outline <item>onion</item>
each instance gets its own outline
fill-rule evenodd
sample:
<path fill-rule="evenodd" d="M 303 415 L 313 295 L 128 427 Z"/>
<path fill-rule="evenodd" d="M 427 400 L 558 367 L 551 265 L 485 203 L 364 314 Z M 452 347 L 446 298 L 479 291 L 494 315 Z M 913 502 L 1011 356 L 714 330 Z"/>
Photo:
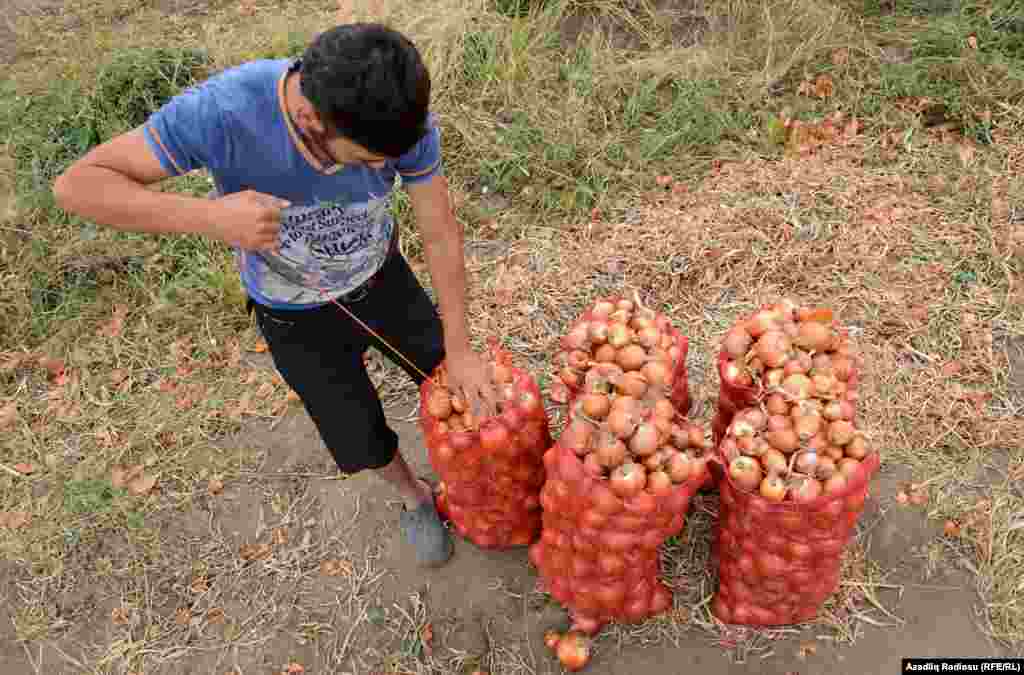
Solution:
<path fill-rule="evenodd" d="M 560 633 L 554 630 L 549 630 L 545 633 L 544 638 L 545 646 L 551 650 L 555 650 L 561 640 L 562 636 Z"/>
<path fill-rule="evenodd" d="M 580 398 L 584 415 L 594 419 L 603 419 L 608 416 L 610 409 L 610 400 L 605 394 L 586 394 Z"/>
<path fill-rule="evenodd" d="M 858 434 L 853 437 L 844 449 L 845 455 L 855 460 L 862 460 L 868 455 L 869 450 L 863 436 Z"/>
<path fill-rule="evenodd" d="M 799 307 L 796 312 L 797 320 L 803 322 L 817 322 L 827 324 L 832 322 L 834 317 L 832 309 L 827 308 Z"/>
<path fill-rule="evenodd" d="M 629 499 L 644 489 L 646 482 L 646 472 L 642 465 L 628 460 L 613 471 L 608 485 L 616 495 L 623 499 Z"/>
<path fill-rule="evenodd" d="M 818 458 L 817 463 L 816 475 L 822 479 L 827 480 L 837 473 L 838 469 L 836 461 L 829 457 L 823 456 Z"/>
<path fill-rule="evenodd" d="M 585 455 L 583 463 L 584 471 L 590 477 L 597 479 L 604 476 L 604 468 L 601 464 L 596 452 L 590 452 Z"/>
<path fill-rule="evenodd" d="M 616 303 L 616 309 L 631 313 L 635 310 L 635 303 L 627 298 L 621 298 Z"/>
<path fill-rule="evenodd" d="M 571 388 L 578 388 L 581 383 L 581 375 L 572 368 L 566 367 L 560 370 L 559 377 L 564 384 Z"/>
<path fill-rule="evenodd" d="M 814 389 L 819 397 L 828 398 L 835 394 L 835 390 L 838 383 L 837 379 L 831 374 L 825 374 L 817 373 L 812 376 L 812 382 Z"/>
<path fill-rule="evenodd" d="M 728 331 L 724 337 L 722 343 L 722 349 L 733 359 L 743 359 L 751 347 L 752 341 L 752 336 L 741 326 L 735 326 Z"/>
<path fill-rule="evenodd" d="M 688 480 L 693 472 L 693 462 L 688 454 L 680 452 L 675 452 L 669 458 L 667 464 L 667 472 L 670 478 L 673 483 L 682 483 Z"/>
<path fill-rule="evenodd" d="M 480 436 L 480 445 L 489 455 L 505 449 L 510 445 L 511 436 L 507 427 L 499 421 L 495 419 L 491 419 L 484 422 L 481 426 L 479 434 Z"/>
<path fill-rule="evenodd" d="M 667 399 L 659 399 L 654 403 L 653 410 L 653 415 L 657 418 L 670 421 L 675 417 L 676 413 L 675 409 L 671 402 Z"/>
<path fill-rule="evenodd" d="M 652 387 L 662 387 L 667 386 L 671 374 L 670 369 L 663 361 L 650 361 L 642 365 L 641 372 Z"/>
<path fill-rule="evenodd" d="M 775 448 L 785 453 L 790 453 L 796 450 L 800 444 L 798 435 L 794 429 L 784 429 L 779 431 L 766 432 L 765 436 L 769 443 Z"/>
<path fill-rule="evenodd" d="M 589 366 L 590 358 L 587 352 L 580 350 L 575 350 L 570 352 L 569 351 L 566 361 L 568 366 L 576 370 L 583 371 Z"/>
<path fill-rule="evenodd" d="M 468 405 L 461 393 L 456 392 L 451 397 L 451 403 L 453 411 L 460 414 L 464 413 L 466 410 Z"/>
<path fill-rule="evenodd" d="M 703 449 L 706 444 L 705 433 L 703 428 L 695 424 L 689 426 L 687 439 L 689 447 L 697 449 Z"/>
<path fill-rule="evenodd" d="M 434 389 L 428 398 L 427 405 L 428 414 L 433 417 L 441 419 L 446 419 L 452 414 L 452 401 L 448 394 L 442 389 Z"/>
<path fill-rule="evenodd" d="M 630 328 L 622 323 L 612 323 L 609 329 L 607 343 L 617 349 L 621 348 L 632 343 L 633 336 Z"/>
<path fill-rule="evenodd" d="M 512 382 L 513 378 L 513 372 L 511 368 L 505 365 L 495 363 L 492 368 L 492 380 L 497 384 L 507 384 Z"/>
<path fill-rule="evenodd" d="M 809 351 L 822 352 L 828 349 L 832 341 L 832 332 L 830 328 L 822 323 L 815 321 L 804 321 L 799 324 L 798 333 L 794 341 L 800 347 Z"/>
<path fill-rule="evenodd" d="M 525 413 L 520 407 L 514 407 L 510 408 L 506 408 L 501 415 L 502 420 L 509 429 L 515 431 L 521 430 L 525 423 Z"/>
<path fill-rule="evenodd" d="M 631 313 L 617 308 L 609 317 L 610 323 L 626 326 L 629 322 L 631 318 Z"/>
<path fill-rule="evenodd" d="M 838 469 L 841 474 L 845 475 L 849 478 L 852 478 L 858 471 L 860 467 L 860 461 L 850 457 L 845 457 L 838 461 Z"/>
<path fill-rule="evenodd" d="M 662 335 L 654 326 L 648 326 L 634 334 L 634 340 L 646 349 L 651 349 L 657 347 L 662 347 L 667 349 L 672 344 L 662 345 Z"/>
<path fill-rule="evenodd" d="M 846 383 L 852 376 L 854 368 L 854 363 L 852 359 L 847 356 L 840 355 L 833 358 L 833 372 L 836 378 Z"/>
<path fill-rule="evenodd" d="M 784 454 L 778 450 L 771 448 L 761 455 L 760 461 L 767 473 L 772 474 L 781 474 L 787 471 L 788 467 L 788 462 Z"/>
<path fill-rule="evenodd" d="M 573 418 L 566 427 L 559 439 L 560 444 L 577 452 L 577 454 L 585 454 L 590 448 L 593 431 L 592 425 L 584 420 L 579 418 Z"/>
<path fill-rule="evenodd" d="M 642 463 L 649 472 L 661 469 L 667 462 L 670 455 L 668 451 L 663 447 L 652 454 L 644 458 Z"/>
<path fill-rule="evenodd" d="M 790 405 L 782 394 L 776 393 L 771 393 L 765 400 L 765 407 L 768 413 L 772 415 L 785 415 L 789 413 Z"/>
<path fill-rule="evenodd" d="M 801 503 L 805 503 L 812 502 L 820 496 L 822 491 L 822 484 L 817 480 L 808 476 L 802 476 L 794 487 L 791 493 L 791 497 L 794 502 Z"/>
<path fill-rule="evenodd" d="M 767 431 L 776 431 L 789 429 L 793 429 L 793 420 L 789 415 L 781 414 L 774 414 L 768 418 L 767 426 L 766 427 Z"/>
<path fill-rule="evenodd" d="M 518 399 L 518 406 L 528 418 L 531 417 L 535 418 L 543 413 L 543 404 L 540 398 L 534 391 L 528 390 L 524 390 L 520 392 Z"/>
<path fill-rule="evenodd" d="M 609 327 L 607 322 L 602 320 L 595 320 L 589 324 L 589 339 L 594 344 L 604 344 L 607 342 L 609 334 Z"/>
<path fill-rule="evenodd" d="M 615 361 L 617 354 L 617 350 L 609 344 L 602 344 L 594 351 L 594 360 L 600 363 L 612 363 Z"/>
<path fill-rule="evenodd" d="M 846 446 L 856 437 L 856 431 L 851 422 L 847 420 L 837 420 L 829 423 L 828 433 L 828 437 L 831 444 L 838 446 Z"/>
<path fill-rule="evenodd" d="M 837 473 L 824 482 L 824 493 L 828 495 L 834 495 L 846 489 L 848 483 L 848 479 L 846 475 L 842 473 Z"/>
<path fill-rule="evenodd" d="M 785 365 L 790 356 L 792 345 L 790 340 L 782 331 L 770 330 L 762 335 L 754 346 L 755 353 L 768 368 L 779 368 Z"/>
<path fill-rule="evenodd" d="M 623 368 L 624 371 L 636 371 L 641 369 L 647 360 L 647 354 L 643 348 L 639 345 L 631 344 L 620 349 L 617 354 L 616 363 Z"/>
<path fill-rule="evenodd" d="M 599 436 L 596 444 L 595 453 L 598 462 L 602 467 L 613 469 L 620 466 L 625 460 L 627 456 L 627 449 L 625 443 L 606 431 L 602 431 Z"/>
<path fill-rule="evenodd" d="M 562 637 L 557 646 L 556 653 L 558 659 L 565 670 L 571 672 L 576 672 L 585 668 L 590 658 L 591 650 L 589 638 L 579 631 L 570 631 Z"/>
<path fill-rule="evenodd" d="M 812 370 L 818 372 L 833 372 L 832 360 L 832 356 L 827 353 L 817 353 L 812 358 Z"/>
<path fill-rule="evenodd" d="M 613 411 L 621 411 L 630 413 L 632 415 L 640 415 L 640 402 L 638 399 L 625 395 L 621 395 L 613 399 L 611 409 Z"/>
<path fill-rule="evenodd" d="M 659 433 L 653 424 L 649 422 L 644 422 L 637 426 L 635 431 L 629 442 L 629 448 L 636 456 L 645 457 L 654 453 L 660 444 Z"/>
<path fill-rule="evenodd" d="M 843 400 L 834 400 L 828 402 L 823 409 L 823 416 L 826 420 L 833 421 L 842 419 L 847 420 L 852 420 L 855 414 L 855 409 L 851 402 Z"/>
<path fill-rule="evenodd" d="M 762 478 L 760 464 L 754 459 L 743 455 L 732 460 L 729 464 L 728 471 L 731 478 L 738 486 L 747 491 L 754 491 L 758 488 Z"/>
<path fill-rule="evenodd" d="M 646 328 L 656 328 L 655 320 L 651 317 L 646 315 L 637 315 L 631 320 L 630 325 L 635 331 L 640 331 Z"/>
<path fill-rule="evenodd" d="M 770 501 L 777 502 L 783 501 L 787 490 L 786 482 L 778 475 L 770 474 L 761 481 L 759 488 L 759 492 L 761 496 Z"/>
<path fill-rule="evenodd" d="M 454 448 L 448 443 L 442 442 L 435 447 L 435 452 L 440 463 L 444 466 L 448 465 L 455 459 L 456 455 Z"/>
<path fill-rule="evenodd" d="M 779 368 L 774 368 L 765 372 L 762 378 L 765 386 L 770 389 L 773 389 L 781 386 L 786 377 L 785 369 Z"/>
<path fill-rule="evenodd" d="M 754 338 L 758 338 L 767 332 L 773 330 L 778 330 L 781 324 L 782 318 L 781 314 L 776 310 L 768 309 L 760 309 L 746 322 L 746 329 Z"/>
<path fill-rule="evenodd" d="M 619 378 L 616 384 L 617 390 L 622 394 L 638 399 L 644 396 L 648 388 L 648 382 L 645 376 L 639 371 L 629 371 Z"/>
<path fill-rule="evenodd" d="M 607 425 L 612 434 L 619 439 L 626 439 L 632 436 L 637 427 L 636 415 L 627 409 L 617 408 L 613 405 L 612 409 L 608 416 Z"/>
<path fill-rule="evenodd" d="M 749 387 L 753 384 L 749 374 L 745 371 L 734 361 L 730 361 L 725 366 L 723 370 L 723 377 L 728 385 L 736 387 Z"/>
<path fill-rule="evenodd" d="M 588 350 L 590 339 L 589 330 L 589 325 L 585 323 L 579 323 L 571 328 L 563 339 L 563 346 L 568 350 Z"/>
<path fill-rule="evenodd" d="M 816 452 L 812 451 L 804 451 L 797 454 L 794 466 L 798 472 L 810 475 L 814 474 L 818 465 L 818 456 Z"/>
<path fill-rule="evenodd" d="M 590 312 L 595 318 L 607 319 L 616 309 L 616 304 L 610 301 L 601 299 L 595 302 L 595 303 Z"/>
<path fill-rule="evenodd" d="M 673 482 L 668 473 L 660 469 L 649 473 L 647 481 L 647 490 L 652 494 L 659 497 L 667 495 L 672 490 Z"/>
<path fill-rule="evenodd" d="M 791 398 L 795 400 L 801 400 L 811 398 L 815 394 L 813 382 L 806 376 L 802 374 L 795 374 L 786 377 L 781 386 L 784 391 Z"/>
<path fill-rule="evenodd" d="M 819 433 L 823 425 L 822 418 L 816 414 L 809 414 L 796 417 L 794 421 L 794 428 L 800 440 L 805 441 L 809 440 Z"/>
<path fill-rule="evenodd" d="M 741 455 L 737 439 L 731 436 L 726 436 L 721 441 L 719 445 L 719 452 L 726 460 L 730 461 Z"/>

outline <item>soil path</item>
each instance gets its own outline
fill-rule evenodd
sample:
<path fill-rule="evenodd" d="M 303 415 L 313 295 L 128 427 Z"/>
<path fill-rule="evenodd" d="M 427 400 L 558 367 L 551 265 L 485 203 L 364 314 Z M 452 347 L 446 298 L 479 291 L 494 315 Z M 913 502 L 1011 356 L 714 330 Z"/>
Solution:
<path fill-rule="evenodd" d="M 880 475 L 864 521 L 870 531 L 868 549 L 870 559 L 892 573 L 888 580 L 894 588 L 878 597 L 884 606 L 906 623 L 875 627 L 868 625 L 853 647 L 832 647 L 818 640 L 815 653 L 798 656 L 800 644 L 815 637 L 812 633 L 776 644 L 771 655 L 736 663 L 697 629 L 680 645 L 625 646 L 603 645 L 588 670 L 595 675 L 664 674 L 695 670 L 705 674 L 752 673 L 775 675 L 819 673 L 888 674 L 899 672 L 901 657 L 982 656 L 1003 654 L 974 625 L 976 598 L 970 578 L 958 573 L 934 573 L 926 580 L 917 552 L 938 532 L 918 511 L 891 507 L 898 483 L 904 477 L 891 470 Z M 551 605 L 539 607 L 529 601 L 537 579 L 524 550 L 497 553 L 483 551 L 460 539 L 452 562 L 440 570 L 419 570 L 396 530 L 397 508 L 386 485 L 368 474 L 341 481 L 321 481 L 317 492 L 327 522 L 354 525 L 349 545 L 356 551 L 380 547 L 379 565 L 387 573 L 379 590 L 384 607 L 419 593 L 429 611 L 446 618 L 448 645 L 439 640 L 435 648 L 484 652 L 489 643 L 513 654 L 537 674 L 560 672 L 541 641 L 546 628 L 564 628 L 564 612 Z M 267 472 L 288 472 L 326 455 L 305 415 L 294 415 L 273 431 L 251 431 L 239 442 L 267 452 Z M 420 474 L 435 479 L 426 460 L 419 431 L 413 424 L 393 422 L 400 436 L 403 452 Z"/>

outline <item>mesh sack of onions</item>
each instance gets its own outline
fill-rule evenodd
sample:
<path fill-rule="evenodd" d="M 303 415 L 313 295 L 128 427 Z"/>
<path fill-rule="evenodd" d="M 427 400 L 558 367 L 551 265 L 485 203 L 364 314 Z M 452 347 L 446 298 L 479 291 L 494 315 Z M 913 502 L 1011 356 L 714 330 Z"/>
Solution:
<path fill-rule="evenodd" d="M 720 506 L 713 548 L 718 567 L 719 581 L 712 612 L 725 623 L 764 626 L 792 624 L 814 619 L 821 605 L 838 587 L 843 552 L 855 529 L 869 491 L 870 481 L 879 468 L 880 457 L 853 422 L 852 410 L 844 403 L 836 406 L 836 400 L 802 396 L 737 411 L 726 430 L 710 467 L 725 469 L 719 484 Z"/>
<path fill-rule="evenodd" d="M 711 426 L 717 445 L 737 411 L 765 400 L 781 409 L 781 402 L 811 397 L 824 400 L 847 411 L 854 408 L 858 395 L 858 383 L 862 362 L 846 331 L 837 325 L 829 308 L 800 307 L 787 299 L 764 307 L 738 322 L 724 335 L 718 360 L 720 387 L 717 411 Z"/>
<path fill-rule="evenodd" d="M 528 373 L 512 366 L 509 355 L 491 341 L 492 377 L 497 387 L 498 415 L 481 420 L 475 419 L 462 397 L 447 389 L 445 365 L 441 365 L 421 387 L 420 422 L 432 466 L 441 479 L 437 503 L 440 512 L 451 521 L 458 533 L 481 548 L 493 549 L 525 546 L 537 540 L 542 526 L 539 492 L 545 481 L 543 454 L 552 443 L 548 419 L 537 383 Z"/>
<path fill-rule="evenodd" d="M 592 634 L 608 621 L 640 622 L 671 607 L 671 591 L 659 581 L 659 549 L 665 540 L 682 532 L 691 498 L 706 480 L 710 435 L 699 425 L 679 420 L 668 399 L 638 399 L 624 393 L 613 393 L 600 399 L 582 395 L 571 410 L 571 420 L 556 445 L 544 454 L 547 480 L 541 492 L 543 531 L 540 540 L 530 547 L 529 558 L 538 571 L 543 587 L 572 614 L 577 629 Z"/>
<path fill-rule="evenodd" d="M 561 349 L 554 355 L 558 375 L 552 398 L 564 402 L 570 401 L 581 393 L 586 372 L 597 363 L 614 364 L 636 381 L 666 392 L 675 408 L 685 414 L 689 410 L 690 402 L 686 364 L 689 343 L 687 338 L 671 324 L 667 316 L 643 305 L 639 296 L 632 300 L 622 297 L 600 298 L 575 321 L 561 341 Z"/>

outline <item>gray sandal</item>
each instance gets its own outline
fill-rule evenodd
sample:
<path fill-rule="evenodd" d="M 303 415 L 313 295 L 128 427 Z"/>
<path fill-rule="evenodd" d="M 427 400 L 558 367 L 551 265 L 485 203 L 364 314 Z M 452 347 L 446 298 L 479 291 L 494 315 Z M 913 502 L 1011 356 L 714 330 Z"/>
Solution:
<path fill-rule="evenodd" d="M 406 539 L 415 548 L 418 564 L 427 567 L 438 567 L 445 564 L 452 556 L 454 547 L 450 533 L 441 520 L 433 500 L 421 504 L 414 512 L 404 509 L 400 514 L 400 526 Z"/>

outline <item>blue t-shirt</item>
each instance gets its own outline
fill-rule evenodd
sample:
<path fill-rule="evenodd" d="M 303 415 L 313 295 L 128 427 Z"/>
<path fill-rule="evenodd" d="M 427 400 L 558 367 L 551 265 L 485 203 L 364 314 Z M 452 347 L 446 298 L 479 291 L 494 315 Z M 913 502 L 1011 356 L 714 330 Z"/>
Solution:
<path fill-rule="evenodd" d="M 377 170 L 363 165 L 325 168 L 301 143 L 284 106 L 284 83 L 291 60 L 258 60 L 232 68 L 180 93 L 152 115 L 144 126 L 145 138 L 165 170 L 175 176 L 204 167 L 212 176 L 221 195 L 249 189 L 287 199 L 292 205 L 283 211 L 278 252 L 237 251 L 241 279 L 251 298 L 270 307 L 291 309 L 313 307 L 356 289 L 382 267 L 396 233 L 389 204 L 397 175 L 403 184 L 425 181 L 441 171 L 439 131 L 431 115 L 429 132 L 405 155 Z"/>

